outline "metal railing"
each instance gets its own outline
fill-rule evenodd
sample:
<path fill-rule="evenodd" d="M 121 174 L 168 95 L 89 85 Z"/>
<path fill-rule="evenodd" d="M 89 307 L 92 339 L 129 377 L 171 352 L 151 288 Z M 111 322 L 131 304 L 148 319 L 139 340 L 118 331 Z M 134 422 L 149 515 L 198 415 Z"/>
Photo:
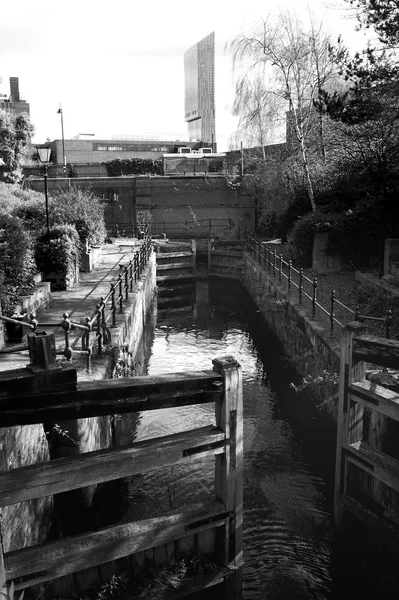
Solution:
<path fill-rule="evenodd" d="M 65 356 L 69 362 L 74 354 L 84 354 L 87 358 L 87 369 L 91 364 L 91 358 L 96 350 L 98 355 L 103 352 L 103 347 L 111 342 L 111 328 L 117 327 L 117 314 L 123 312 L 124 306 L 129 299 L 129 293 L 133 292 L 133 287 L 138 281 L 148 261 L 152 248 L 152 240 L 149 236 L 144 239 L 140 249 L 135 252 L 127 265 L 120 265 L 120 271 L 115 281 L 111 282 L 109 291 L 106 296 L 101 296 L 91 316 L 86 316 L 83 323 L 76 322 L 71 319 L 68 311 L 64 312 L 61 322 L 52 322 L 38 321 L 34 312 L 30 313 L 27 321 L 18 320 L 0 315 L 0 320 L 17 325 L 29 330 L 37 335 L 45 333 L 40 329 L 45 327 L 55 329 L 60 328 L 64 330 L 65 348 L 57 353 Z M 81 340 L 81 350 L 75 349 L 71 341 L 71 333 L 75 330 L 81 331 L 82 335 L 77 341 Z M 28 349 L 28 345 L 19 345 L 0 350 L 1 353 L 15 352 Z"/>
<path fill-rule="evenodd" d="M 173 221 L 167 220 L 157 221 L 153 221 L 146 223 L 116 223 L 109 228 L 110 235 L 118 237 L 139 237 L 146 233 L 151 234 L 151 236 L 164 235 L 186 238 L 196 237 L 199 235 L 206 237 L 224 232 L 231 233 L 237 239 L 245 239 L 245 227 L 236 222 L 236 220 L 231 218 L 207 218 L 203 219 L 184 219 Z"/>
<path fill-rule="evenodd" d="M 306 276 L 302 267 L 298 269 L 293 266 L 291 260 L 285 261 L 282 254 L 277 254 L 276 250 L 270 248 L 252 234 L 247 232 L 246 239 L 246 247 L 268 271 L 268 274 L 277 280 L 279 284 L 286 284 L 288 294 L 297 294 L 298 304 L 302 305 L 306 302 L 310 303 L 313 321 L 317 319 L 317 311 L 328 317 L 330 325 L 330 335 L 333 336 L 335 323 L 343 329 L 345 326 L 344 319 L 348 321 L 354 319 L 360 322 L 368 320 L 378 322 L 385 326 L 385 337 L 389 339 L 393 320 L 392 311 L 388 310 L 385 317 L 366 316 L 360 314 L 359 307 L 352 309 L 339 300 L 334 289 L 331 289 L 329 307 L 323 306 L 317 299 L 318 282 L 316 275 L 312 279 Z M 336 315 L 337 308 L 343 317 L 339 320 Z"/>

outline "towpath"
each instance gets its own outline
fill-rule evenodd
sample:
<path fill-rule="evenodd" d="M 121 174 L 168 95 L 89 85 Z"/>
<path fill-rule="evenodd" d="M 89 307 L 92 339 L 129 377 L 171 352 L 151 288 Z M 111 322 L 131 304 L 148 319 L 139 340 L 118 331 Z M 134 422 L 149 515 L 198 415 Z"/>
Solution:
<path fill-rule="evenodd" d="M 110 284 L 117 280 L 120 266 L 127 264 L 141 244 L 139 240 L 128 238 L 116 238 L 113 244 L 107 244 L 103 246 L 99 264 L 89 273 L 81 273 L 79 283 L 74 285 L 70 290 L 52 292 L 50 306 L 38 313 L 39 329 L 44 330 L 48 333 L 54 333 L 57 350 L 65 347 L 65 339 L 64 332 L 61 328 L 41 327 L 39 323 L 61 323 L 63 319 L 63 314 L 67 312 L 71 320 L 83 324 L 86 316 L 92 317 L 97 304 L 102 296 L 106 296 L 110 289 Z M 0 371 L 24 367 L 29 362 L 29 356 L 27 351 L 21 351 L 12 353 L 0 354 Z M 71 334 L 71 345 L 77 347 L 81 333 L 76 330 Z M 16 345 L 8 345 L 12 347 Z"/>

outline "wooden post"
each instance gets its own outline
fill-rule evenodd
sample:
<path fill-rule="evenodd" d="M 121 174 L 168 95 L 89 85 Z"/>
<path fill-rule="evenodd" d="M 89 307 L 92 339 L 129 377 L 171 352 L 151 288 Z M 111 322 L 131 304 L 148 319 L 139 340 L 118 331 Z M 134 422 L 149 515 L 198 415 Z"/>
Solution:
<path fill-rule="evenodd" d="M 363 407 L 358 404 L 351 410 L 350 405 L 348 387 L 352 382 L 364 379 L 365 375 L 365 363 L 361 361 L 354 363 L 352 355 L 353 340 L 355 336 L 363 335 L 366 330 L 364 325 L 355 321 L 347 324 L 341 342 L 340 379 L 338 405 L 337 430 L 336 463 L 334 498 L 334 518 L 336 526 L 341 526 L 343 521 L 343 499 L 346 489 L 346 452 L 349 442 L 349 436 L 353 438 L 360 435 L 359 426 L 362 427 Z M 350 422 L 357 425 L 350 433 Z"/>
<path fill-rule="evenodd" d="M 235 575 L 226 577 L 225 582 L 225 598 L 229 600 L 239 600 L 242 596 L 242 534 L 243 522 L 243 408 L 241 367 L 233 357 L 226 356 L 213 360 L 214 370 L 224 376 L 224 390 L 221 402 L 217 403 L 215 407 L 216 417 L 216 425 L 224 431 L 226 439 L 230 439 L 230 443 L 223 454 L 216 456 L 215 488 L 216 496 L 224 502 L 226 511 L 231 513 L 220 533 L 219 547 L 225 562 L 229 567 L 236 570 Z"/>
<path fill-rule="evenodd" d="M 3 546 L 1 527 L 1 522 L 0 524 L 0 596 L 6 592 L 6 577 L 4 561 Z"/>

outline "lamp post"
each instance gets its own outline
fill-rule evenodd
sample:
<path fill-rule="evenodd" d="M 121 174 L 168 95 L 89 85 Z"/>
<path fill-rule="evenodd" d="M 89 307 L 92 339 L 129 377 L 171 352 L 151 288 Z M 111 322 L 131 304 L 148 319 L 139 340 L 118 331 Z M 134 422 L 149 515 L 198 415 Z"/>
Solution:
<path fill-rule="evenodd" d="M 61 118 L 62 141 L 63 157 L 63 169 L 65 175 L 66 173 L 66 166 L 65 147 L 64 135 L 63 116 L 63 112 L 61 104 L 60 105 L 57 114 L 60 114 Z"/>
<path fill-rule="evenodd" d="M 48 195 L 48 191 L 47 180 L 48 176 L 47 169 L 47 163 L 49 162 L 51 154 L 51 148 L 47 147 L 37 147 L 40 162 L 44 164 L 44 176 L 43 174 L 44 180 L 45 199 L 46 217 L 46 222 L 47 234 L 49 235 L 50 231 L 49 222 L 49 216 Z"/>

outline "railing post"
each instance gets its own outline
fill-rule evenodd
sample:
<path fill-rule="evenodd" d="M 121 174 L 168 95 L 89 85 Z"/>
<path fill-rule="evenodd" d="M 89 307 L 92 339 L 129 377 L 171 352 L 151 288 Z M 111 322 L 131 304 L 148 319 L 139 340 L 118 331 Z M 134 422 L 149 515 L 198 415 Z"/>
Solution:
<path fill-rule="evenodd" d="M 291 278 L 292 262 L 293 261 L 289 260 L 288 265 L 288 275 L 287 279 L 288 285 L 288 291 L 290 294 L 291 288 Z"/>
<path fill-rule="evenodd" d="M 63 321 L 61 326 L 64 331 L 65 337 L 65 344 L 64 355 L 68 361 L 70 361 L 72 357 L 72 351 L 70 345 L 70 337 L 71 323 L 69 318 L 69 314 L 66 312 L 64 313 L 63 314 Z"/>
<path fill-rule="evenodd" d="M 123 292 L 122 275 L 120 272 L 118 276 L 118 281 L 119 307 L 120 312 L 124 311 L 123 310 Z"/>
<path fill-rule="evenodd" d="M 279 283 L 281 283 L 282 279 L 282 268 L 283 258 L 282 254 L 280 254 L 279 259 Z"/>
<path fill-rule="evenodd" d="M 134 291 L 133 290 L 133 261 L 131 258 L 129 261 L 129 282 L 130 292 Z"/>
<path fill-rule="evenodd" d="M 330 314 L 330 335 L 333 336 L 334 332 L 334 320 L 335 316 L 334 312 L 335 306 L 335 291 L 334 288 L 331 292 Z"/>
<path fill-rule="evenodd" d="M 124 284 L 125 296 L 125 300 L 128 301 L 129 296 L 129 292 L 128 273 L 128 266 L 125 266 L 124 275 Z"/>
<path fill-rule="evenodd" d="M 276 274 L 277 256 L 276 250 L 274 250 L 273 253 L 273 278 L 276 278 Z"/>
<path fill-rule="evenodd" d="M 137 283 L 138 277 L 138 251 L 136 251 L 133 257 L 134 271 L 134 282 Z"/>
<path fill-rule="evenodd" d="M 220 547 L 223 553 L 222 560 L 230 567 L 237 569 L 236 574 L 225 579 L 225 592 L 224 597 L 233 600 L 239 600 L 242 596 L 242 549 L 243 527 L 243 408 L 241 367 L 232 356 L 227 356 L 212 360 L 214 371 L 223 375 L 224 379 L 223 395 L 221 401 L 217 402 L 215 406 L 216 426 L 224 431 L 226 440 L 225 452 L 216 456 L 215 483 L 215 494 L 224 503 L 226 512 L 229 513 L 224 526 L 220 528 Z"/>
<path fill-rule="evenodd" d="M 390 339 L 390 329 L 392 325 L 393 321 L 392 311 L 391 310 L 387 310 L 387 313 L 385 319 L 385 334 L 387 339 Z"/>
<path fill-rule="evenodd" d="M 267 262 L 267 249 L 268 251 L 266 244 L 264 245 L 263 262 L 264 266 L 266 266 Z"/>
<path fill-rule="evenodd" d="M 316 317 L 316 305 L 317 285 L 317 277 L 314 277 L 312 287 L 312 319 L 315 319 Z"/>
<path fill-rule="evenodd" d="M 257 240 L 258 252 L 258 262 L 260 265 L 261 261 L 261 244 L 259 240 Z"/>
<path fill-rule="evenodd" d="M 92 327 L 91 324 L 91 320 L 89 316 L 85 317 L 86 329 L 82 336 L 82 350 L 88 350 L 90 346 L 90 335 Z"/>
<path fill-rule="evenodd" d="M 97 337 L 98 350 L 98 354 L 102 354 L 103 344 L 102 345 L 103 338 L 102 333 L 101 308 L 101 304 L 97 304 L 96 307 L 97 311 L 96 324 L 97 329 L 97 333 L 96 337 Z"/>
<path fill-rule="evenodd" d="M 299 293 L 299 303 L 301 306 L 302 302 L 302 298 L 303 282 L 303 268 L 300 268 L 299 275 L 299 285 L 298 289 Z"/>
<path fill-rule="evenodd" d="M 115 284 L 113 283 L 111 283 L 111 303 L 112 323 L 112 327 L 116 327 L 116 313 L 115 294 Z"/>
<path fill-rule="evenodd" d="M 272 262 L 271 256 L 271 252 L 270 248 L 267 248 L 268 264 L 268 269 L 269 275 L 271 274 Z"/>

